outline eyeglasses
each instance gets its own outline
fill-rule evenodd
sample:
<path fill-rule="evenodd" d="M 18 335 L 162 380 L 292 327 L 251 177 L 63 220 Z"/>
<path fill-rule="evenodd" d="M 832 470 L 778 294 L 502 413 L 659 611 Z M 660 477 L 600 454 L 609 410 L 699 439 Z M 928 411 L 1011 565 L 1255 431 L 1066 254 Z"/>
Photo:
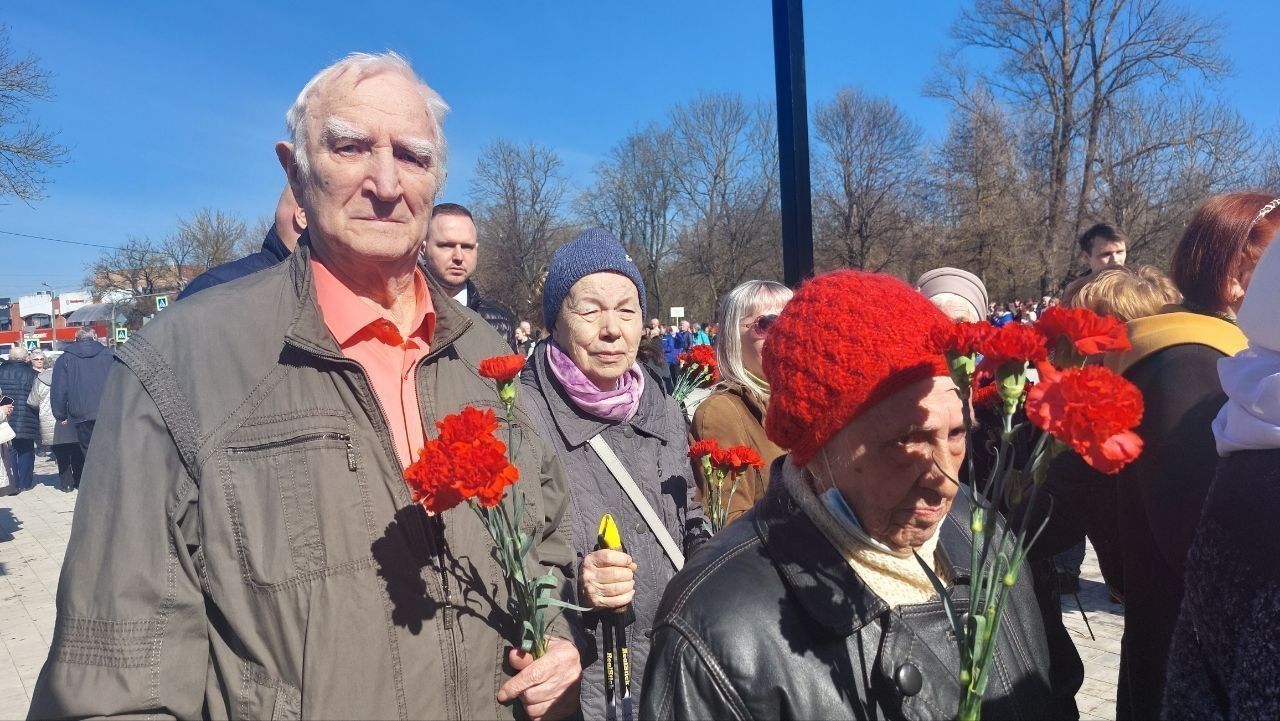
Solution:
<path fill-rule="evenodd" d="M 776 314 L 760 315 L 753 323 L 747 326 L 756 333 L 762 336 L 767 334 L 768 331 L 777 320 L 779 316 Z"/>

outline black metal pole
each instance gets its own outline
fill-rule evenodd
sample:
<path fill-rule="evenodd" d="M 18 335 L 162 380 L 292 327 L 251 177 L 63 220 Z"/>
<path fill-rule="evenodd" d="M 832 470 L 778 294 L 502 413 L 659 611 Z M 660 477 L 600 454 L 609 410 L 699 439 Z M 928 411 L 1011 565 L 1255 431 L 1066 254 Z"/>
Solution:
<path fill-rule="evenodd" d="M 784 279 L 787 285 L 794 287 L 813 274 L 812 217 L 807 115 L 807 100 L 804 55 L 802 0 L 773 0 L 773 16 L 780 172 L 780 186 Z"/>

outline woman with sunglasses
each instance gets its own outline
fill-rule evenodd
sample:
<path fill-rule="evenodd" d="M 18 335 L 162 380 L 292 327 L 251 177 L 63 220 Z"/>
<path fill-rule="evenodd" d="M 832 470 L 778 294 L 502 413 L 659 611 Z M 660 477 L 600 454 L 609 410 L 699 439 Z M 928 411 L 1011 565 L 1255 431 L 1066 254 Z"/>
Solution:
<path fill-rule="evenodd" d="M 764 430 L 765 414 L 770 391 L 762 366 L 762 349 L 769 329 L 793 294 L 786 286 L 770 281 L 752 280 L 739 285 L 725 297 L 716 320 L 720 330 L 717 337 L 716 352 L 721 378 L 711 395 L 698 406 L 692 422 L 692 434 L 697 440 L 713 439 L 722 447 L 744 445 L 753 448 L 764 461 L 763 469 L 750 469 L 739 483 L 728 505 L 727 520 L 732 521 L 747 511 L 764 495 L 773 461 L 784 454 L 783 450 L 767 438 Z M 705 480 L 699 477 L 700 488 L 706 493 Z"/>

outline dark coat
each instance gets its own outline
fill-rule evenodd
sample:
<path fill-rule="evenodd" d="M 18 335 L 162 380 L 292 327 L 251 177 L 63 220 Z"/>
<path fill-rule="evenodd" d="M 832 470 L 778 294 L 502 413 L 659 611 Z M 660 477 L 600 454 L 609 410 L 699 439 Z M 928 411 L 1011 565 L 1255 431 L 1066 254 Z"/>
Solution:
<path fill-rule="evenodd" d="M 1125 615 L 1118 686 L 1117 720 L 1159 718 L 1171 638 L 1183 597 L 1185 561 L 1218 460 L 1211 422 L 1227 399 L 1218 380 L 1217 361 L 1223 354 L 1205 345 L 1182 344 L 1155 353 L 1129 368 L 1124 375 L 1142 391 L 1146 409 L 1137 432 L 1144 442 L 1142 455 L 1118 474 L 1116 484 Z"/>
<path fill-rule="evenodd" d="M 586 414 L 571 401 L 548 367 L 546 342 L 538 345 L 523 378 L 522 397 L 539 423 L 539 432 L 558 452 L 569 479 L 573 540 L 580 570 L 583 557 L 595 549 L 601 515 L 611 513 L 617 522 L 627 551 L 637 564 L 635 599 L 632 605 L 637 620 L 628 629 L 632 675 L 632 696 L 639 703 L 642 677 L 649 650 L 648 634 L 664 590 L 676 571 L 642 517 L 587 441 L 598 433 L 602 435 L 663 521 L 672 538 L 683 545 L 686 556 L 705 540 L 708 532 L 702 506 L 696 502 L 685 422 L 676 402 L 649 378 L 646 383 L 636 415 L 627 423 L 611 423 Z M 570 616 L 584 671 L 580 696 L 585 719 L 605 718 L 603 639 L 597 613 Z"/>
<path fill-rule="evenodd" d="M 224 263 L 207 270 L 188 284 L 176 299 L 181 300 L 201 291 L 273 266 L 289 257 L 291 252 L 280 239 L 274 224 L 266 234 L 260 250 L 242 258 Z"/>
<path fill-rule="evenodd" d="M 796 502 L 782 476 L 785 457 L 775 464 L 766 496 L 753 509 L 714 537 L 668 587 L 654 631 L 652 657 L 646 673 L 641 719 L 906 719 L 954 717 L 959 704 L 958 651 L 940 602 L 889 608 L 860 578 Z M 1017 581 L 1008 599 L 983 710 L 984 718 L 1052 718 L 1058 714 L 1049 686 L 1045 642 L 1036 602 L 1025 576 Z M 951 588 L 961 612 L 967 605 L 971 535 L 964 495 L 960 493 L 941 529 L 938 550 L 952 580 Z"/>
<path fill-rule="evenodd" d="M 517 351 L 517 345 L 514 334 L 516 323 L 513 315 L 509 309 L 497 303 L 483 298 L 474 283 L 468 279 L 466 284 L 468 293 L 467 300 L 467 307 L 474 311 L 504 339 L 513 352 Z"/>
<path fill-rule="evenodd" d="M 1164 719 L 1280 719 L 1280 557 L 1280 536 L 1274 527 L 1280 514 L 1280 449 L 1236 452 L 1219 463 L 1186 563 L 1186 588 L 1170 651 L 1163 710 Z"/>
<path fill-rule="evenodd" d="M 64 353 L 55 364 L 51 389 L 52 399 L 52 410 L 57 421 L 70 420 L 73 424 L 96 419 L 98 408 L 115 355 L 107 348 L 94 340 L 78 340 L 64 347 Z"/>
<path fill-rule="evenodd" d="M 26 402 L 39 373 L 24 361 L 7 360 L 0 363 L 0 393 L 13 399 L 14 403 L 8 421 L 17 439 L 38 439 L 40 435 L 39 415 L 38 410 L 30 407 Z"/>

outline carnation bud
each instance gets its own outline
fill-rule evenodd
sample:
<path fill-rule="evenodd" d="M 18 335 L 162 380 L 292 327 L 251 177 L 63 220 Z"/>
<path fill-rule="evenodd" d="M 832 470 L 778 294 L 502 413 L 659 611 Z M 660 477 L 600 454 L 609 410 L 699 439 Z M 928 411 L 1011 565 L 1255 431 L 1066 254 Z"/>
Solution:
<path fill-rule="evenodd" d="M 509 412 L 513 407 L 516 397 L 517 389 L 516 387 L 517 383 L 516 378 L 512 380 L 498 383 L 498 396 Z"/>
<path fill-rule="evenodd" d="M 1019 408 L 1026 385 L 1026 375 L 1027 363 L 1020 361 L 1002 364 L 997 371 L 996 380 L 1000 396 L 1003 402 L 1002 412 L 1006 417 L 1013 416 Z"/>
<path fill-rule="evenodd" d="M 945 355 L 953 382 L 964 392 L 970 387 L 972 377 L 976 368 L 976 354 L 959 354 L 953 351 L 949 351 Z"/>
<path fill-rule="evenodd" d="M 971 531 L 976 534 L 983 532 L 984 526 L 984 511 L 980 508 L 976 508 L 972 510 L 971 525 Z"/>

